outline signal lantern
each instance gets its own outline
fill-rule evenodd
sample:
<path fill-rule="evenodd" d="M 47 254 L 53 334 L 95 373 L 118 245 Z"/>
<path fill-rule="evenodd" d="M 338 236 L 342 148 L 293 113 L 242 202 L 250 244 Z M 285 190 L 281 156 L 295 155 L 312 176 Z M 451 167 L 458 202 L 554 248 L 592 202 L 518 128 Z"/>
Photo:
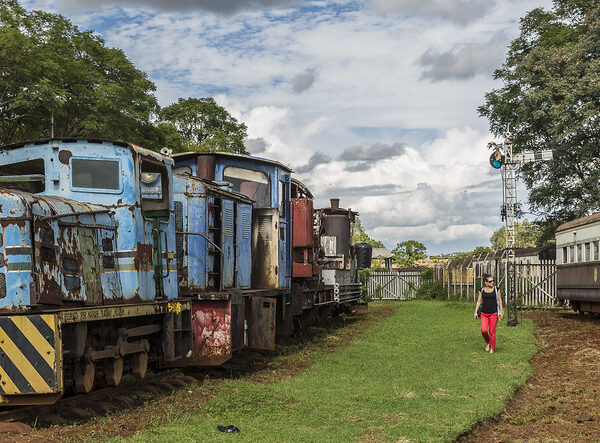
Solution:
<path fill-rule="evenodd" d="M 491 155 L 489 160 L 492 167 L 499 170 L 504 163 L 505 161 L 505 156 L 503 155 L 502 154 L 498 148 L 496 148 L 494 152 Z"/>

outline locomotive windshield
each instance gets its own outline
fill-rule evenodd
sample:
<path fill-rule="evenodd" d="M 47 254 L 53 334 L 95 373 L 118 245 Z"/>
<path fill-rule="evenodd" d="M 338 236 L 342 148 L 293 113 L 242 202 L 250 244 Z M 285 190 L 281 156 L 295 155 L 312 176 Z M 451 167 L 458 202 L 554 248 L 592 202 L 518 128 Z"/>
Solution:
<path fill-rule="evenodd" d="M 223 176 L 223 180 L 232 184 L 235 191 L 247 196 L 256 202 L 252 205 L 257 208 L 267 208 L 271 206 L 270 180 L 268 174 L 250 169 L 229 166 L 224 169 Z"/>
<path fill-rule="evenodd" d="M 43 192 L 45 188 L 45 179 L 44 162 L 41 158 L 17 163 L 0 165 L 0 188 L 11 189 L 18 189 L 33 193 Z"/>
<path fill-rule="evenodd" d="M 72 188 L 112 190 L 120 190 L 119 176 L 120 169 L 118 160 L 101 160 L 93 159 L 71 158 Z"/>

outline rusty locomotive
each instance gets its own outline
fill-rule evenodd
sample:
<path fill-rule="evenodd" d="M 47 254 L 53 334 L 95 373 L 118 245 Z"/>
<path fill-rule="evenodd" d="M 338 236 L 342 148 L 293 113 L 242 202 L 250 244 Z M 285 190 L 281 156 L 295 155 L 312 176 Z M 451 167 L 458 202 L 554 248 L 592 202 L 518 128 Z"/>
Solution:
<path fill-rule="evenodd" d="M 334 198 L 330 208 L 314 210 L 312 193 L 302 183 L 292 178 L 292 170 L 278 162 L 249 156 L 224 153 L 192 153 L 163 155 L 128 143 L 87 139 L 48 139 L 0 147 L 0 405 L 52 404 L 66 392 L 87 393 L 97 385 L 117 386 L 125 372 L 142 379 L 150 368 L 221 365 L 241 348 L 273 349 L 277 338 L 340 310 L 346 310 L 361 298 L 352 235 L 356 212 L 341 208 Z"/>

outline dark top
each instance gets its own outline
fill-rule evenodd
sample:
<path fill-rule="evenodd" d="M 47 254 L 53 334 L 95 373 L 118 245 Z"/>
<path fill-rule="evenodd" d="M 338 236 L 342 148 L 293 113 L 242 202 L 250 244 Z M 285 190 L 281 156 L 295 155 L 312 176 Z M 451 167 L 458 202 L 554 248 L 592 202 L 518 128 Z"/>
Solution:
<path fill-rule="evenodd" d="M 481 294 L 482 292 L 482 305 L 481 312 L 486 314 L 490 314 L 497 313 L 498 309 L 496 291 L 495 287 L 494 290 L 489 293 L 482 289 Z"/>

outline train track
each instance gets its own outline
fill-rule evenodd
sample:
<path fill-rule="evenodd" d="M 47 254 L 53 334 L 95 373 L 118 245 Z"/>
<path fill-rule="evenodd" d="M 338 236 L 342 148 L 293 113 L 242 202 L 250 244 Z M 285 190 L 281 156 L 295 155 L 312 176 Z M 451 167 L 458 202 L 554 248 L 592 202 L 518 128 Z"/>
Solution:
<path fill-rule="evenodd" d="M 116 410 L 133 407 L 161 394 L 167 393 L 197 382 L 197 378 L 184 374 L 179 370 L 170 370 L 147 376 L 140 380 L 135 379 L 125 380 L 118 386 L 101 388 L 86 394 L 81 394 L 64 397 L 52 405 L 42 405 L 18 407 L 11 407 L 0 411 L 0 423 L 15 422 L 25 423 L 30 426 L 43 427 L 54 425 L 61 425 L 77 421 L 86 420 L 97 415 L 102 415 Z"/>
<path fill-rule="evenodd" d="M 124 379 L 117 387 L 103 387 L 92 391 L 86 394 L 79 394 L 63 397 L 56 403 L 52 405 L 41 405 L 17 407 L 7 407 L 0 410 L 0 424 L 13 423 L 21 423 L 38 428 L 86 421 L 93 417 L 104 415 L 108 413 L 135 407 L 160 396 L 197 383 L 207 378 L 217 379 L 236 378 L 261 369 L 278 353 L 269 352 L 243 351 L 239 357 L 219 367 L 207 368 L 198 367 L 194 368 L 167 370 L 154 374 L 149 374 L 143 379 Z"/>

